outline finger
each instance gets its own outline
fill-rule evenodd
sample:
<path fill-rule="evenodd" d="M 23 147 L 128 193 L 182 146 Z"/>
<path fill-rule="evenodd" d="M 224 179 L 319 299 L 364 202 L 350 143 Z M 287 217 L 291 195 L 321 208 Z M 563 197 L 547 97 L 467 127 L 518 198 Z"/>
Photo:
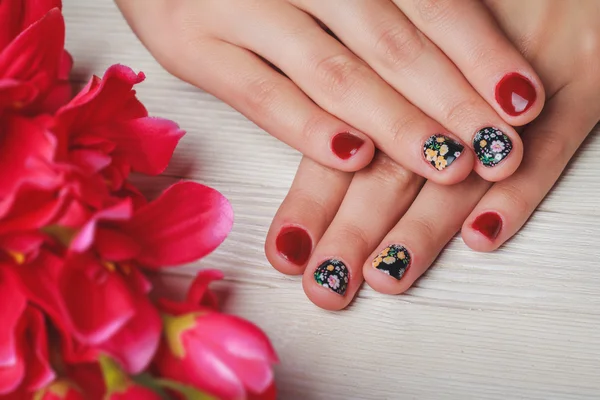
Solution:
<path fill-rule="evenodd" d="M 456 185 L 448 186 L 427 182 L 408 211 L 367 258 L 363 266 L 363 275 L 368 284 L 376 291 L 388 294 L 399 294 L 406 290 L 428 269 L 444 247 L 459 230 L 461 225 L 489 185 L 473 173 L 468 179 Z"/>
<path fill-rule="evenodd" d="M 381 153 L 377 153 L 372 164 L 356 173 L 338 212 L 316 247 L 303 276 L 303 287 L 310 300 L 320 307 L 331 310 L 338 310 L 347 306 L 356 294 L 363 281 L 362 274 L 362 266 L 366 257 L 385 234 L 408 208 L 415 198 L 423 183 L 423 179 L 398 165 Z"/>
<path fill-rule="evenodd" d="M 238 45 L 250 49 L 278 67 L 320 106 L 327 111 L 369 135 L 380 149 L 400 164 L 420 175 L 444 184 L 455 183 L 467 177 L 473 167 L 473 154 L 462 151 L 466 145 L 400 95 L 348 49 L 324 31 L 312 17 L 289 5 L 279 2 L 274 15 L 264 12 L 251 14 L 250 18 L 262 28 L 256 29 L 245 25 L 225 28 L 220 33 Z M 440 133 L 452 141 L 460 157 L 443 157 L 437 164 L 425 158 L 423 148 L 426 141 Z"/>
<path fill-rule="evenodd" d="M 591 92 L 587 88 L 568 85 L 557 93 L 547 104 L 541 116 L 528 127 L 523 134 L 526 151 L 529 155 L 516 173 L 505 181 L 495 184 L 479 203 L 464 224 L 462 230 L 463 239 L 468 246 L 479 251 L 490 251 L 495 249 L 515 234 L 523 225 L 556 182 L 567 164 L 600 117 L 600 109 L 596 91 L 588 96 L 581 93 Z"/>
<path fill-rule="evenodd" d="M 495 110 L 508 124 L 515 126 L 522 126 L 532 121 L 542 110 L 545 96 L 543 86 L 540 79 L 530 65 L 499 28 L 485 5 L 479 0 L 393 0 L 420 31 L 426 35 L 453 61 L 473 87 Z"/>
<path fill-rule="evenodd" d="M 347 0 L 342 8 L 336 1 L 293 0 L 321 20 L 355 53 L 364 60 L 384 79 L 408 100 L 455 135 L 474 150 L 480 162 L 475 164 L 475 171 L 487 180 L 494 181 L 504 179 L 515 171 L 521 161 L 522 145 L 519 136 L 475 90 L 451 61 L 409 21 L 403 13 L 390 1 Z M 480 137 L 487 130 L 494 133 L 495 139 L 483 142 Z"/>
<path fill-rule="evenodd" d="M 174 74 L 187 81 L 213 94 L 229 104 L 272 135 L 293 147 L 309 157 L 326 166 L 344 171 L 352 171 L 359 170 L 370 162 L 374 153 L 373 143 L 366 135 L 323 110 L 313 102 L 291 81 L 268 66 L 253 53 L 222 41 L 210 40 L 199 45 L 195 42 L 194 46 L 182 52 L 183 60 L 179 60 Z"/>
<path fill-rule="evenodd" d="M 274 218 L 266 238 L 265 251 L 267 258 L 276 269 L 285 274 L 297 275 L 303 273 L 313 249 L 333 219 L 350 184 L 353 174 L 328 168 L 304 156 L 301 162 L 291 188 Z"/>

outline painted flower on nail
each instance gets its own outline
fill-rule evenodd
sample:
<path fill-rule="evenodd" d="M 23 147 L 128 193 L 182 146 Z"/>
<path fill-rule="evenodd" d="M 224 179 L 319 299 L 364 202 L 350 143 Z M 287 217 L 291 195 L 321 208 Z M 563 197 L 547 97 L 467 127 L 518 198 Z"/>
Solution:
<path fill-rule="evenodd" d="M 504 143 L 501 142 L 496 140 L 497 141 L 493 141 L 491 146 L 490 147 L 493 152 L 498 153 L 502 152 L 503 151 L 505 147 Z"/>
<path fill-rule="evenodd" d="M 458 158 L 464 149 L 464 147 L 459 143 L 446 136 L 438 134 L 430 137 L 425 143 L 423 149 L 426 160 L 439 171 L 443 170 Z"/>
<path fill-rule="evenodd" d="M 334 290 L 338 289 L 340 284 L 340 278 L 339 280 L 338 276 L 332 275 L 330 275 L 327 280 L 329 287 Z"/>
<path fill-rule="evenodd" d="M 404 246 L 398 245 L 391 245 L 380 253 L 372 262 L 372 266 L 387 275 L 393 276 L 395 279 L 400 280 L 403 276 L 410 265 L 411 259 L 409 252 Z M 386 258 L 382 258 L 384 252 Z"/>
<path fill-rule="evenodd" d="M 315 271 L 314 274 L 314 278 L 317 283 L 322 286 L 330 289 L 336 293 L 341 295 L 345 294 L 348 285 L 349 277 L 347 268 L 343 262 L 334 259 L 324 261 Z"/>
<path fill-rule="evenodd" d="M 497 128 L 487 127 L 478 131 L 475 136 L 473 141 L 475 153 L 482 164 L 487 167 L 493 167 L 497 165 L 506 158 L 512 149 L 512 143 L 509 137 Z M 491 143 L 486 140 L 488 137 Z"/>

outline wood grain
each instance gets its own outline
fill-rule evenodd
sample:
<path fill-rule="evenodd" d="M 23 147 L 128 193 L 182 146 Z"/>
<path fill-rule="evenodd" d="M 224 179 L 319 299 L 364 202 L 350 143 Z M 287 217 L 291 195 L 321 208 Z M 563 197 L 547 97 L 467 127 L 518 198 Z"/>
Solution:
<path fill-rule="evenodd" d="M 300 155 L 266 134 L 219 100 L 168 75 L 138 42 L 111 1 L 64 0 L 68 32 L 67 46 L 76 59 L 74 78 L 82 83 L 93 73 L 101 75 L 108 65 L 119 62 L 144 71 L 148 78 L 137 92 L 153 114 L 176 120 L 188 131 L 164 177 L 136 179 L 147 192 L 153 194 L 180 178 L 193 179 L 221 190 L 231 200 L 237 216 L 233 232 L 222 247 L 202 261 L 158 277 L 158 288 L 178 296 L 184 292 L 191 275 L 200 267 L 222 268 L 229 278 L 218 289 L 227 293 L 226 309 L 244 316 L 260 325 L 273 339 L 283 361 L 276 371 L 282 399 L 600 399 L 600 207 L 600 141 L 596 134 L 590 136 L 578 156 L 520 234 L 495 254 L 479 254 L 471 251 L 456 237 L 431 269 L 406 295 L 392 297 L 378 294 L 366 286 L 354 303 L 344 312 L 332 313 L 315 308 L 305 297 L 297 277 L 285 277 L 271 268 L 262 251 L 268 227 L 294 176 Z"/>

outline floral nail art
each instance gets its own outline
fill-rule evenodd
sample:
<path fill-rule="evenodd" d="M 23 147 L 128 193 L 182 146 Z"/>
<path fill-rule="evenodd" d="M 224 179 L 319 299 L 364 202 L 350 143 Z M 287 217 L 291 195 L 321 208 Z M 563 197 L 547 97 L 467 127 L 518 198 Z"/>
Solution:
<path fill-rule="evenodd" d="M 393 277 L 398 280 L 402 278 L 409 266 L 411 261 L 410 253 L 408 251 L 404 246 L 398 245 L 391 245 L 384 249 L 372 262 L 372 266 L 384 273 Z"/>
<path fill-rule="evenodd" d="M 444 135 L 438 134 L 430 137 L 425 143 L 423 149 L 425 157 L 436 169 L 440 171 L 445 169 L 461 155 L 464 148 L 461 144 Z"/>
<path fill-rule="evenodd" d="M 336 293 L 341 295 L 345 294 L 348 284 L 349 279 L 348 270 L 344 263 L 335 259 L 331 259 L 322 263 L 314 272 L 314 277 L 317 283 L 322 286 L 330 289 Z"/>
<path fill-rule="evenodd" d="M 509 137 L 497 128 L 487 127 L 478 131 L 475 136 L 473 142 L 475 153 L 483 165 L 487 167 L 493 167 L 497 165 L 506 158 L 512 149 L 512 143 Z"/>

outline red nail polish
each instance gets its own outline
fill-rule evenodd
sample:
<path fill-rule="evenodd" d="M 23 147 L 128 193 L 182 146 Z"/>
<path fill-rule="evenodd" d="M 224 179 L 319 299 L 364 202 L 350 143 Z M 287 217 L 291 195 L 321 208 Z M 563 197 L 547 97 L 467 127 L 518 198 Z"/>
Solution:
<path fill-rule="evenodd" d="M 510 73 L 503 77 L 496 87 L 496 100 L 507 114 L 513 116 L 518 116 L 525 112 L 532 106 L 536 99 L 536 90 L 530 81 L 523 76 L 517 73 Z"/>
<path fill-rule="evenodd" d="M 331 144 L 333 152 L 340 158 L 344 160 L 348 159 L 357 153 L 364 143 L 363 139 L 347 132 L 342 132 L 333 137 Z"/>
<path fill-rule="evenodd" d="M 473 229 L 481 233 L 489 239 L 493 240 L 497 237 L 501 230 L 502 226 L 502 219 L 497 213 L 493 212 L 486 212 L 476 218 L 472 225 Z"/>
<path fill-rule="evenodd" d="M 276 240 L 276 247 L 278 251 L 284 258 L 293 263 L 300 266 L 305 265 L 310 256 L 312 249 L 312 241 L 309 235 L 304 229 L 297 227 L 285 227 L 280 232 Z"/>

